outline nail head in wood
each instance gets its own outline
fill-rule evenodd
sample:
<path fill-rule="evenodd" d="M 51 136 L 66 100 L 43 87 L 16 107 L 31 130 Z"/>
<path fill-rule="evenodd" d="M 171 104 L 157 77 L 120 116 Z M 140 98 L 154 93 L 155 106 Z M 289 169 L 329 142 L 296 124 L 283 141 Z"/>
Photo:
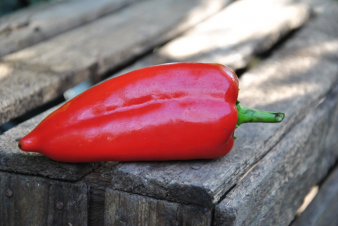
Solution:
<path fill-rule="evenodd" d="M 62 210 L 64 205 L 63 202 L 60 201 L 56 203 L 56 206 L 58 210 Z"/>
<path fill-rule="evenodd" d="M 7 188 L 5 192 L 5 195 L 10 198 L 11 197 L 13 196 L 13 191 L 11 189 Z"/>

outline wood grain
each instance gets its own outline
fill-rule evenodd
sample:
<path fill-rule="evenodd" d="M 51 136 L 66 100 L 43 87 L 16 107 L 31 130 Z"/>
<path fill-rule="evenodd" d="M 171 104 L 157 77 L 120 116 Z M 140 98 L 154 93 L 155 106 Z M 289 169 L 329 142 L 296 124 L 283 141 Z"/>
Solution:
<path fill-rule="evenodd" d="M 89 188 L 89 196 L 88 219 L 88 225 L 104 225 L 105 205 L 105 193 L 110 184 L 112 175 L 112 169 L 116 166 L 118 162 L 104 162 L 101 166 L 97 168 L 91 173 L 84 177 L 83 180 Z"/>
<path fill-rule="evenodd" d="M 338 211 L 337 213 L 338 207 L 338 169 L 337 166 L 320 187 L 320 190 L 312 201 L 302 214 L 297 218 L 295 220 L 290 226 L 333 226 L 338 225 Z"/>
<path fill-rule="evenodd" d="M 88 78 L 98 81 L 100 76 L 119 65 L 123 64 L 165 42 L 175 37 L 220 10 L 233 0 L 222 0 L 218 1 L 208 0 L 187 0 L 183 1 L 175 0 L 148 0 L 133 4 L 114 13 L 36 45 L 6 56 L 0 63 L 0 124 L 20 115 L 60 95 L 67 89 Z"/>
<path fill-rule="evenodd" d="M 42 4 L 38 6 L 27 8 L 1 18 L 0 21 L 0 57 L 7 55 L 40 42 L 92 21 L 119 9 L 137 0 L 98 0 L 94 1 L 88 0 L 69 0 L 66 1 Z"/>
<path fill-rule="evenodd" d="M 138 225 L 142 226 L 151 225 L 177 225 L 206 226 L 211 225 L 212 219 L 212 211 L 204 207 L 196 206 L 189 206 L 151 198 L 117 191 L 107 188 L 105 195 L 105 225 Z"/>
<path fill-rule="evenodd" d="M 337 39 L 338 35 L 337 12 L 337 5 L 334 1 L 331 5 L 327 6 L 322 14 L 317 16 L 296 34 L 267 60 L 240 78 L 240 92 L 239 99 L 244 106 L 273 111 L 281 111 L 287 114 L 282 124 L 259 124 L 243 125 L 236 130 L 237 139 L 233 149 L 227 156 L 214 160 L 209 160 L 178 162 L 128 163 L 120 163 L 115 169 L 111 188 L 119 190 L 146 195 L 181 203 L 211 206 L 218 203 L 226 192 L 233 187 L 243 174 L 281 140 L 287 131 L 294 127 L 306 114 L 317 106 L 321 99 L 325 97 L 333 88 L 338 80 L 338 48 Z M 316 48 L 319 46 L 325 46 L 325 48 Z"/>
<path fill-rule="evenodd" d="M 337 147 L 333 150 L 326 148 L 328 145 L 336 142 L 336 135 L 338 132 L 338 125 L 332 122 L 338 117 L 338 85 L 335 90 L 327 96 L 325 100 L 313 111 L 308 113 L 304 120 L 293 128 L 248 174 L 243 180 L 236 185 L 219 205 L 216 206 L 215 215 L 215 225 L 289 225 L 294 218 L 298 209 L 302 204 L 304 198 L 313 186 L 319 183 L 326 175 L 331 166 L 330 163 L 333 157 L 337 155 L 338 151 Z"/>
<path fill-rule="evenodd" d="M 55 181 L 37 177 L 18 175 L 8 173 L 0 172 L 0 224 L 5 226 L 20 225 L 24 226 L 29 225 L 83 225 L 87 225 L 87 186 L 82 183 L 71 183 Z"/>

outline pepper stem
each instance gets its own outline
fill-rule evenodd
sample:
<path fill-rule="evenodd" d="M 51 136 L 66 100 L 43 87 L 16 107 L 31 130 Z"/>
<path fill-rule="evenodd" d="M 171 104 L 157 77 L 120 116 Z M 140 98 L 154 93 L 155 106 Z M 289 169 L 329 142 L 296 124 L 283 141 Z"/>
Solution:
<path fill-rule="evenodd" d="M 281 122 L 284 118 L 285 114 L 280 112 L 275 112 L 261 111 L 259 110 L 242 107 L 239 103 L 239 101 L 237 101 L 236 108 L 237 106 L 238 114 L 238 119 L 237 124 L 238 126 L 242 124 L 242 123 L 255 122 L 275 123 Z"/>

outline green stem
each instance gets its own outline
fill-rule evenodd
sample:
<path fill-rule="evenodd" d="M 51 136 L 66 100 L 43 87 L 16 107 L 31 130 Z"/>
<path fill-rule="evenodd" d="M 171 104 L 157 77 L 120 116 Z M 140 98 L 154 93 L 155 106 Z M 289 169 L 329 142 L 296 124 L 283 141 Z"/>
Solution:
<path fill-rule="evenodd" d="M 236 106 L 238 111 L 238 119 L 237 126 L 241 125 L 242 123 L 255 122 L 275 123 L 281 122 L 284 118 L 285 114 L 280 112 L 274 112 L 262 111 L 254 109 L 246 108 L 241 106 L 238 101 Z"/>

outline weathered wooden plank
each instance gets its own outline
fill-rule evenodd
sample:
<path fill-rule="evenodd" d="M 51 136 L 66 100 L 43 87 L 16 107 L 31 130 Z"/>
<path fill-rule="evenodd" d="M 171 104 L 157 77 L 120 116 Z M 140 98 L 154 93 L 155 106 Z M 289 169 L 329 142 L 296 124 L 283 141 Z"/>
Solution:
<path fill-rule="evenodd" d="M 60 163 L 61 167 L 60 168 L 57 162 L 49 160 L 41 155 L 22 152 L 17 148 L 17 140 L 33 129 L 36 124 L 44 118 L 47 113 L 42 115 L 11 130 L 0 138 L 0 157 L 4 160 L 0 162 L 0 170 L 12 171 L 29 174 L 48 176 L 48 177 L 61 179 L 76 180 L 88 173 L 98 165 L 86 164 L 72 164 Z M 189 189 L 193 191 L 191 194 L 187 189 L 183 189 L 181 196 L 193 197 L 196 196 L 203 201 L 205 197 L 204 190 L 194 186 Z M 191 168 L 192 174 L 200 172 L 196 169 L 201 166 Z M 191 162 L 182 162 L 178 164 L 185 164 L 190 170 Z M 195 162 L 198 164 L 208 165 L 208 161 Z M 169 166 L 175 167 L 175 163 L 171 162 L 166 164 Z M 161 189 L 153 188 L 161 192 L 166 192 Z M 45 98 L 47 95 L 41 95 L 41 98 Z M 283 16 L 282 21 L 286 20 Z M 50 92 L 52 90 L 48 90 L 46 85 L 46 89 Z M 44 78 L 40 78 L 41 82 Z M 30 77 L 26 79 L 29 81 Z M 197 194 L 195 189 L 195 188 L 197 188 Z M 21 70 L 24 71 L 25 67 Z M 48 80 L 44 82 L 48 83 Z"/>
<path fill-rule="evenodd" d="M 334 170 L 324 182 L 321 186 L 319 191 L 315 197 L 306 209 L 301 214 L 290 226 L 333 226 L 338 225 L 338 170 L 337 166 Z"/>
<path fill-rule="evenodd" d="M 237 1 L 226 8 L 216 15 L 211 17 L 190 30 L 183 35 L 171 41 L 159 49 L 153 54 L 138 61 L 133 65 L 121 71 L 113 76 L 121 75 L 130 71 L 153 65 L 171 62 L 221 62 L 235 70 L 246 67 L 253 55 L 264 52 L 271 48 L 275 43 L 292 30 L 296 29 L 303 25 L 309 18 L 310 12 L 309 8 L 303 5 L 294 5 L 286 4 L 285 1 L 278 1 L 261 0 L 257 1 Z"/>
<path fill-rule="evenodd" d="M 1 18 L 0 21 L 0 57 L 4 56 L 8 54 L 30 46 L 47 39 L 87 23 L 121 8 L 137 0 L 98 0 L 94 1 L 88 0 L 69 0 L 71 1 L 66 1 L 42 4 L 38 6 L 27 8 Z"/>
<path fill-rule="evenodd" d="M 183 225 L 204 226 L 211 225 L 212 219 L 212 210 L 199 206 L 191 206 L 168 202 L 169 201 L 157 200 L 152 198 L 116 191 L 108 188 L 105 193 L 105 225 L 155 225 Z"/>
<path fill-rule="evenodd" d="M 17 175 L 8 173 L 0 172 L 0 225 L 24 225 L 87 225 L 87 186 L 83 183 L 76 183 L 60 182 L 37 177 Z"/>
<path fill-rule="evenodd" d="M 248 174 L 243 180 L 236 185 L 219 205 L 216 206 L 214 225 L 289 225 L 294 218 L 305 197 L 312 187 L 324 178 L 330 167 L 330 162 L 333 156 L 337 156 L 338 150 L 337 145 L 334 150 L 326 149 L 327 145 L 336 142 L 336 135 L 338 132 L 338 125 L 332 122 L 338 118 L 338 85 L 335 89 L 314 111 L 308 113 L 304 120 L 289 132 Z"/>
<path fill-rule="evenodd" d="M 3 58 L 0 64 L 0 124 L 20 115 L 33 108 L 59 95 L 65 90 L 85 79 L 90 78 L 97 80 L 99 76 L 119 65 L 133 58 L 178 35 L 221 9 L 233 0 L 222 0 L 218 1 L 206 0 L 187 0 L 183 1 L 177 0 L 148 0 L 133 4 L 112 14 L 41 43 L 14 53 Z M 29 102 L 29 104 L 22 104 L 22 102 Z"/>
<path fill-rule="evenodd" d="M 337 3 L 332 1 L 332 4 L 324 8 L 324 12 L 316 17 L 290 39 L 287 45 L 283 47 L 270 58 L 240 78 L 240 99 L 244 106 L 255 108 L 286 112 L 286 117 L 281 124 L 258 124 L 244 125 L 236 130 L 237 138 L 233 149 L 227 156 L 214 160 L 153 163 L 120 163 L 114 171 L 114 176 L 112 180 L 112 188 L 118 190 L 150 196 L 177 202 L 210 206 L 217 203 L 222 197 L 239 179 L 247 170 L 267 153 L 284 135 L 288 131 L 312 109 L 317 105 L 321 98 L 325 97 L 338 81 L 338 66 L 336 62 L 338 58 L 337 32 L 338 28 L 337 20 L 338 10 Z M 302 48 L 290 48 L 287 46 L 296 46 L 299 42 Z M 318 51 L 312 49 L 322 45 L 326 46 Z"/>
<path fill-rule="evenodd" d="M 26 174 L 39 175 L 53 178 L 73 181 L 78 180 L 90 172 L 100 164 L 97 163 L 73 164 L 54 161 L 49 159 L 41 154 L 25 152 L 21 151 L 18 147 L 18 141 L 29 132 L 45 117 L 56 108 L 53 108 L 36 117 L 29 120 L 8 131 L 0 136 L 0 170 L 22 173 Z"/>
<path fill-rule="evenodd" d="M 181 40 L 187 43 L 189 39 L 199 35 L 200 30 L 212 27 L 210 30 L 203 30 L 207 33 L 212 33 L 213 29 L 224 32 L 220 32 L 218 38 L 222 39 L 225 35 L 226 31 L 228 35 L 235 38 L 237 36 L 238 40 L 242 40 L 241 35 L 249 40 L 251 39 L 250 46 L 250 51 L 246 51 L 245 45 L 236 49 L 244 56 L 243 58 L 249 59 L 252 54 L 257 51 L 261 51 L 273 44 L 269 39 L 276 41 L 275 37 L 282 37 L 285 27 L 293 29 L 301 25 L 300 21 L 304 22 L 309 14 L 303 6 L 290 6 L 286 7 L 282 5 L 276 6 L 271 9 L 278 8 L 281 16 L 277 18 L 276 17 L 270 18 L 274 23 L 273 27 L 269 27 L 266 23 L 262 23 L 267 17 L 263 17 L 265 8 L 267 2 L 263 1 L 256 2 L 257 9 L 251 16 L 247 16 L 244 9 L 252 6 L 252 1 L 243 1 L 234 3 L 215 16 L 212 17 L 185 34 L 181 37 L 170 42 L 163 47 L 168 50 L 173 43 L 177 43 L 176 40 Z M 102 194 L 105 187 L 109 186 L 110 181 L 112 177 L 114 168 L 107 166 L 98 173 L 91 174 L 86 177 L 86 181 L 93 186 L 91 190 L 93 199 L 91 205 L 90 212 L 92 211 L 91 216 L 99 216 L 93 220 L 94 222 L 101 218 L 102 209 L 100 209 L 100 204 L 102 207 L 104 198 Z M 166 55 L 160 48 L 156 53 L 139 61 L 134 65 L 118 73 L 118 75 L 143 67 L 155 64 L 163 63 L 174 60 L 172 56 Z M 246 23 L 243 22 L 242 26 L 238 26 L 232 21 L 241 18 L 245 19 L 248 18 L 247 23 L 249 23 L 251 17 L 258 17 L 257 20 L 261 20 L 261 26 L 256 28 L 256 30 L 250 30 L 246 33 Z M 199 194 L 191 188 L 183 188 L 184 193 L 191 197 L 199 197 Z M 227 42 L 219 51 L 224 51 L 224 57 L 231 47 L 231 43 Z M 205 48 L 202 52 L 212 51 L 212 47 L 208 46 L 209 41 L 201 44 Z M 266 31 L 266 36 L 262 36 L 258 39 L 251 40 L 262 30 Z M 199 165 L 195 166 L 194 162 L 188 162 L 188 165 L 195 171 L 199 169 Z M 165 188 L 157 187 L 151 189 L 166 193 Z M 229 14 L 235 17 L 230 21 L 226 19 Z M 172 168 L 175 169 L 175 163 L 171 162 L 167 165 L 173 165 Z M 263 42 L 269 43 L 261 48 Z M 235 67 L 240 64 L 235 63 L 231 65 Z M 291 16 L 294 12 L 298 18 Z M 208 164 L 208 161 L 202 161 L 202 163 Z M 215 22 L 223 21 L 219 23 L 215 26 Z M 201 199 L 205 198 L 202 195 Z M 192 194 L 188 192 L 193 191 Z"/>

